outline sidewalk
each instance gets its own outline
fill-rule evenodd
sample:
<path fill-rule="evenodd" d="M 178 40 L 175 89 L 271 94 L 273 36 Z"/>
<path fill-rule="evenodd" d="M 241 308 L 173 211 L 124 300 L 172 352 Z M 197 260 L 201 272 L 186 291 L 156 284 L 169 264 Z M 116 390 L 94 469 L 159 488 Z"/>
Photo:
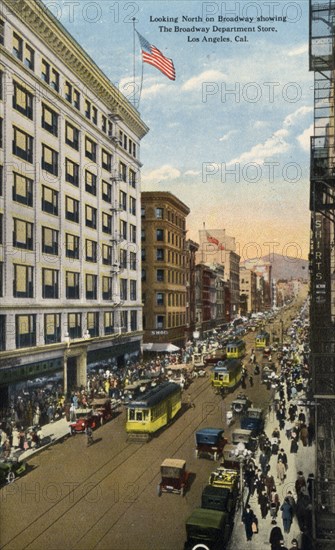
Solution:
<path fill-rule="evenodd" d="M 50 442 L 40 447 L 32 447 L 22 452 L 17 448 L 12 451 L 10 457 L 17 457 L 19 461 L 28 460 L 32 456 L 38 454 L 52 445 L 63 440 L 70 435 L 69 423 L 65 418 L 50 423 L 43 426 L 41 430 L 42 432 L 42 438 L 46 437 L 50 437 Z"/>
<path fill-rule="evenodd" d="M 300 442 L 297 454 L 290 454 L 290 443 L 287 439 L 284 431 L 282 429 L 280 448 L 284 449 L 288 458 L 288 465 L 287 476 L 282 486 L 277 478 L 276 466 L 277 464 L 277 455 L 271 456 L 270 465 L 270 472 L 274 478 L 281 506 L 288 491 L 291 491 L 296 501 L 295 484 L 297 476 L 297 472 L 301 470 L 304 474 L 307 481 L 308 474 L 315 472 L 315 443 L 310 447 L 303 447 Z M 240 509 L 236 515 L 234 528 L 228 548 L 231 550 L 242 550 L 246 549 L 255 550 L 261 550 L 265 548 L 270 548 L 269 539 L 272 527 L 271 522 L 272 518 L 268 512 L 266 519 L 262 519 L 259 505 L 257 501 L 257 494 L 255 490 L 254 495 L 250 497 L 249 503 L 258 520 L 258 524 L 259 532 L 253 536 L 251 541 L 246 541 L 245 529 L 240 517 Z M 290 548 L 292 539 L 296 538 L 300 544 L 301 533 L 295 516 L 289 533 L 284 533 L 281 511 L 279 509 L 276 521 L 278 526 L 282 531 L 286 547 Z M 274 413 L 267 414 L 265 429 L 265 433 L 269 436 L 271 436 L 273 429 L 278 426 L 278 422 Z M 303 408 L 308 422 L 309 414 L 308 408 L 299 405 L 299 409 Z M 259 450 L 256 456 L 256 463 L 259 467 Z"/>

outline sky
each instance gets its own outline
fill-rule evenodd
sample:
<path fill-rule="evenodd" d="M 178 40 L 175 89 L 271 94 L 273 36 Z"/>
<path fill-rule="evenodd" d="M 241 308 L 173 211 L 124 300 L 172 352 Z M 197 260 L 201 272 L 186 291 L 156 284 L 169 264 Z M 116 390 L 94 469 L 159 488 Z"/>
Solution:
<path fill-rule="evenodd" d="M 308 67 L 308 0 L 288 1 L 179 1 L 42 0 L 109 78 L 136 107 L 150 130 L 141 143 L 142 191 L 171 191 L 191 209 L 187 220 L 188 238 L 198 241 L 198 229 L 224 228 L 228 234 L 235 237 L 242 260 L 267 254 L 271 251 L 288 256 L 307 258 L 309 247 L 309 143 L 313 128 L 313 74 Z M 154 67 L 142 63 L 139 40 L 135 36 L 135 58 L 134 49 L 133 17 L 138 32 L 175 63 L 176 80 L 172 81 Z M 141 89 L 141 72 L 143 68 L 143 81 Z M 133 75 L 135 59 L 135 82 Z"/>

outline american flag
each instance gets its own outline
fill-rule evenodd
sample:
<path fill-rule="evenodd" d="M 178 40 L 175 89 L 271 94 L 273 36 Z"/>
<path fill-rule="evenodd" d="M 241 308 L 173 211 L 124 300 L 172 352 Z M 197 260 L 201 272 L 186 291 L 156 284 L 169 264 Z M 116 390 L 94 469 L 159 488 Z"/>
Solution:
<path fill-rule="evenodd" d="M 136 31 L 139 38 L 142 51 L 142 56 L 143 62 L 150 64 L 155 67 L 171 80 L 175 80 L 176 76 L 174 65 L 172 60 L 164 56 L 155 46 L 150 44 L 143 36 Z"/>

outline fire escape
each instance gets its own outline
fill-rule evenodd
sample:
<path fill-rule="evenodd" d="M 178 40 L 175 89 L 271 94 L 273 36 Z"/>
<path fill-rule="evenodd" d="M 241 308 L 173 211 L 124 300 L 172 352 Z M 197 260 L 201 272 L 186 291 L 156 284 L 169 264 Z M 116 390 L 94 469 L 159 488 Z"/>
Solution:
<path fill-rule="evenodd" d="M 335 264 L 334 237 L 335 215 L 335 100 L 334 96 L 335 82 L 335 0 L 322 1 L 310 0 L 310 70 L 314 71 L 314 134 L 311 141 L 310 201 L 311 223 L 310 272 L 311 276 L 310 337 L 313 401 L 315 405 L 316 469 L 313 503 L 313 537 L 316 549 L 328 550 L 335 547 Z"/>

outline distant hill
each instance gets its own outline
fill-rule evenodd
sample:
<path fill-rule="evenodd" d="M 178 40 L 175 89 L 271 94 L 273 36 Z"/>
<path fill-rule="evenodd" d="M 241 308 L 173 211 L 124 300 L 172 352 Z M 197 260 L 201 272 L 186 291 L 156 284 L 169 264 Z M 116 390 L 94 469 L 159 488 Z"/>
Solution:
<path fill-rule="evenodd" d="M 253 265 L 259 265 L 264 262 L 272 264 L 272 278 L 277 281 L 280 279 L 295 279 L 300 278 L 308 280 L 309 276 L 309 265 L 308 260 L 293 258 L 286 257 L 275 253 L 270 255 L 264 256 L 255 261 Z M 245 264 L 251 264 L 251 261 L 245 262 Z"/>

